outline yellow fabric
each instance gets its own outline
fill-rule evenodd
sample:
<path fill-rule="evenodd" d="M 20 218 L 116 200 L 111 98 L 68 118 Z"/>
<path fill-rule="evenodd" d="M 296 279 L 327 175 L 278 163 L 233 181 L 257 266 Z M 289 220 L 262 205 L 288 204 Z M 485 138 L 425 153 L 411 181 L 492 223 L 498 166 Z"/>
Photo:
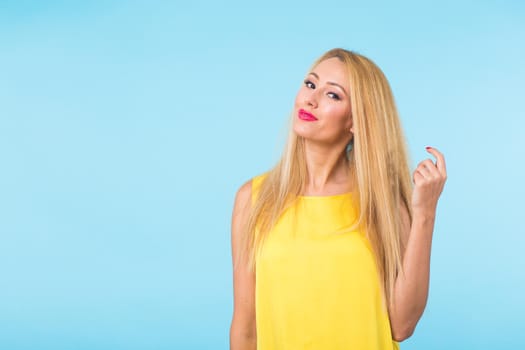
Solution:
<path fill-rule="evenodd" d="M 378 274 L 369 242 L 361 232 L 357 231 L 334 235 L 336 231 L 349 226 L 357 216 L 351 193 L 338 195 L 314 197 L 298 196 L 296 203 L 284 213 L 270 233 L 256 261 L 256 317 L 258 350 L 300 350 L 304 349 L 327 350 L 399 350 L 399 343 L 392 340 L 388 313 L 382 301 Z M 252 203 L 255 198 L 265 173 L 252 178 Z"/>

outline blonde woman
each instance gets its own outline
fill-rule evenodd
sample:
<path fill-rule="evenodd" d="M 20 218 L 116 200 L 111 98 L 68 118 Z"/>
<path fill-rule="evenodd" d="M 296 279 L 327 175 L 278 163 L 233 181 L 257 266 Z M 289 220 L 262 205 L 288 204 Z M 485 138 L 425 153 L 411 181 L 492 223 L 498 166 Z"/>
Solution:
<path fill-rule="evenodd" d="M 232 218 L 232 244 L 234 291 L 234 309 L 230 332 L 230 350 L 287 350 L 311 349 L 326 350 L 347 349 L 372 350 L 399 349 L 399 343 L 411 336 L 425 308 L 428 293 L 431 244 L 437 204 L 446 180 L 445 159 L 436 148 L 426 147 L 437 160 L 426 159 L 410 174 L 407 149 L 391 89 L 382 71 L 369 59 L 359 54 L 341 49 L 334 49 L 327 52 L 314 63 L 297 94 L 287 142 L 281 160 L 272 169 L 249 180 L 240 187 L 236 195 Z"/>

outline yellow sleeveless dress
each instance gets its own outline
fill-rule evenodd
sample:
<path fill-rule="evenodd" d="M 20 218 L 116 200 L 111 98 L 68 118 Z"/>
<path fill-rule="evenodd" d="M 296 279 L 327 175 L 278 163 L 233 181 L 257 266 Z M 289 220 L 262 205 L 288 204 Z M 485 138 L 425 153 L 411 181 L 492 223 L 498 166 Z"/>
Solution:
<path fill-rule="evenodd" d="M 350 225 L 356 218 L 356 212 L 351 193 L 326 196 L 298 196 L 296 203 L 283 214 L 270 233 L 256 259 L 256 286 L 255 290 L 257 345 L 257 350 L 399 350 L 399 343 L 392 339 L 387 310 L 382 301 L 378 273 L 369 242 L 362 232 L 356 231 L 335 235 L 334 233 Z M 265 173 L 252 178 L 252 204 L 256 197 Z"/>

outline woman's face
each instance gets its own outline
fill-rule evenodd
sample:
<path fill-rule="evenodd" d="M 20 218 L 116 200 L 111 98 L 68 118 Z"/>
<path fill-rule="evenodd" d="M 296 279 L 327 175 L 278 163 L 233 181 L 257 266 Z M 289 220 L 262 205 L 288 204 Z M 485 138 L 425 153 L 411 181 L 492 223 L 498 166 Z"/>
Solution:
<path fill-rule="evenodd" d="M 319 63 L 306 77 L 304 83 L 298 92 L 295 101 L 293 128 L 296 134 L 309 140 L 331 144 L 346 143 L 350 140 L 353 132 L 351 114 L 349 77 L 344 65 L 338 58 L 329 58 Z"/>

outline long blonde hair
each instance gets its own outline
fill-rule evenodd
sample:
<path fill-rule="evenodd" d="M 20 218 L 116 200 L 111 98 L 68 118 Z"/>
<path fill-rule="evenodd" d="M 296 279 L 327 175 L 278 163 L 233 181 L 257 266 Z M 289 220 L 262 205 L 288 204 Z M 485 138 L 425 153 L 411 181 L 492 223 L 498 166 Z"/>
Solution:
<path fill-rule="evenodd" d="M 347 230 L 357 229 L 365 231 L 373 249 L 378 269 L 384 300 L 387 304 L 393 303 L 395 278 L 402 270 L 401 241 L 401 225 L 400 206 L 404 205 L 408 211 L 411 223 L 412 217 L 410 201 L 412 189 L 406 144 L 395 103 L 388 81 L 378 66 L 369 59 L 352 51 L 336 48 L 325 53 L 313 64 L 313 68 L 324 60 L 336 57 L 345 65 L 349 73 L 351 108 L 354 131 L 353 147 L 349 156 L 350 174 L 356 196 L 359 214 L 355 224 Z M 269 232 L 281 215 L 303 191 L 307 178 L 307 172 L 304 143 L 304 139 L 296 134 L 290 126 L 289 133 L 281 159 L 267 174 L 260 186 L 258 195 L 251 207 L 250 213 L 244 227 L 240 253 L 236 261 L 245 261 L 253 273 L 255 267 L 256 257 Z"/>

